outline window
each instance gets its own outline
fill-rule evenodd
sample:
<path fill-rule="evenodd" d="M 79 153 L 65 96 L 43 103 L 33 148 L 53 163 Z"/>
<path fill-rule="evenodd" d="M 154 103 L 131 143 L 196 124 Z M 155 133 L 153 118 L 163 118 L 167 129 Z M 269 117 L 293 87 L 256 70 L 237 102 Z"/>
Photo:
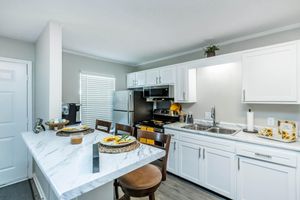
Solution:
<path fill-rule="evenodd" d="M 115 78 L 110 76 L 91 74 L 93 73 L 80 73 L 80 92 L 81 114 L 81 119 L 83 124 L 86 124 L 94 128 L 96 119 L 100 119 L 110 121 L 112 121 L 113 99 L 113 93 L 115 90 Z"/>

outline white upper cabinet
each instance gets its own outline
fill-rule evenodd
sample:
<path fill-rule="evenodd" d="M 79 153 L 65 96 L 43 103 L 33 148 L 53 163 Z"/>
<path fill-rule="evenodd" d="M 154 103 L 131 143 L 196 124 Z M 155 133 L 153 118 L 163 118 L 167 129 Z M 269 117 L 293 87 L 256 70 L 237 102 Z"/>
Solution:
<path fill-rule="evenodd" d="M 136 75 L 135 73 L 131 73 L 127 74 L 127 88 L 134 88 L 135 87 L 135 83 Z"/>
<path fill-rule="evenodd" d="M 174 66 L 169 66 L 171 67 L 166 67 L 160 68 L 160 84 L 167 85 L 171 85 L 175 84 L 176 76 L 176 67 Z"/>
<path fill-rule="evenodd" d="M 145 71 L 139 71 L 141 72 L 136 72 L 127 74 L 127 88 L 131 88 L 142 87 L 145 85 L 146 80 L 146 76 Z"/>
<path fill-rule="evenodd" d="M 175 102 L 186 103 L 192 103 L 197 101 L 196 88 L 196 76 L 197 76 L 196 72 L 197 72 L 196 68 L 189 68 L 188 66 L 184 65 L 178 65 L 177 68 L 177 76 L 175 86 Z"/>
<path fill-rule="evenodd" d="M 146 73 L 146 85 L 158 85 L 159 83 L 159 70 L 157 69 L 153 69 L 151 70 L 147 70 Z"/>
<path fill-rule="evenodd" d="M 296 41 L 257 49 L 256 49 L 243 53 L 242 58 L 243 84 L 242 98 L 244 103 L 271 103 L 294 104 L 299 103 L 299 73 L 300 69 L 299 64 L 299 56 L 297 52 L 298 45 Z"/>
<path fill-rule="evenodd" d="M 147 70 L 146 73 L 146 84 L 147 86 L 162 85 L 172 85 L 175 83 L 176 75 L 176 68 L 172 66 L 167 66 L 169 67 L 154 68 L 156 69 Z"/>
<path fill-rule="evenodd" d="M 139 71 L 141 72 L 136 72 L 136 86 L 139 87 L 144 86 L 146 82 L 146 75 L 144 71 Z"/>

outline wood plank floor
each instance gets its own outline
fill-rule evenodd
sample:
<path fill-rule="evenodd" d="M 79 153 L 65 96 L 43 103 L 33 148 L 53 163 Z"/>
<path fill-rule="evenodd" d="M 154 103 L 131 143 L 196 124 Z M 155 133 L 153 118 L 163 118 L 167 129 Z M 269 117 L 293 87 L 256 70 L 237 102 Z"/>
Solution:
<path fill-rule="evenodd" d="M 225 200 L 226 198 L 217 195 L 205 189 L 194 184 L 184 180 L 176 176 L 169 174 L 168 173 L 167 180 L 161 184 L 158 190 L 155 194 L 156 200 Z M 130 198 L 133 200 L 148 200 L 148 196 L 143 198 Z M 123 194 L 120 188 L 120 196 Z"/>

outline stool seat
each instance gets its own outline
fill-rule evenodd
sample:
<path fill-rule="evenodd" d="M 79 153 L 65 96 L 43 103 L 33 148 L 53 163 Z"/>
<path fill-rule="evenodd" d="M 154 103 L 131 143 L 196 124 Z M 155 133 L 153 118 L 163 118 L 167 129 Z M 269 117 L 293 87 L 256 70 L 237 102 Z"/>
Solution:
<path fill-rule="evenodd" d="M 118 179 L 120 184 L 124 187 L 129 188 L 127 189 L 141 190 L 148 189 L 153 187 L 159 185 L 162 179 L 162 174 L 160 170 L 157 166 L 150 164 L 148 164 L 127 174 L 123 176 Z"/>

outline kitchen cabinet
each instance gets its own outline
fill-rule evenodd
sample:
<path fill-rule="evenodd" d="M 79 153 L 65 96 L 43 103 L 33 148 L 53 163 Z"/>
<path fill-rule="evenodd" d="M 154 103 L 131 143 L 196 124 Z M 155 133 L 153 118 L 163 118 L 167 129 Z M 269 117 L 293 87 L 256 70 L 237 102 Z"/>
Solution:
<path fill-rule="evenodd" d="M 192 103 L 197 101 L 196 88 L 196 75 L 197 77 L 196 71 L 197 73 L 196 68 L 189 68 L 188 66 L 184 65 L 178 65 L 176 70 L 177 76 L 176 74 L 175 94 L 175 102 L 184 103 Z"/>
<path fill-rule="evenodd" d="M 300 68 L 299 51 L 297 54 L 297 49 L 299 45 L 296 41 L 257 49 L 256 49 L 242 53 L 242 68 L 243 82 L 242 101 L 245 103 L 270 103 L 295 104 L 299 103 L 299 72 Z"/>
<path fill-rule="evenodd" d="M 142 87 L 145 85 L 146 77 L 145 71 L 139 71 L 141 72 L 136 72 L 127 74 L 127 88 L 131 88 Z"/>
<path fill-rule="evenodd" d="M 147 86 L 164 85 L 172 85 L 175 83 L 176 75 L 176 68 L 172 66 L 167 66 L 169 67 L 154 68 L 156 69 L 147 70 L 146 73 L 146 84 Z"/>
<path fill-rule="evenodd" d="M 203 167 L 202 162 L 201 155 L 202 151 L 202 147 L 198 145 L 184 142 L 180 141 L 179 144 L 179 176 L 180 176 L 192 182 L 200 184 L 202 177 L 201 172 L 203 171 L 202 168 Z"/>
<path fill-rule="evenodd" d="M 174 174 L 178 174 L 178 152 L 177 154 L 178 150 L 178 141 L 172 138 L 170 143 L 169 152 L 168 158 L 167 171 L 172 173 Z"/>
<path fill-rule="evenodd" d="M 153 69 L 151 70 L 147 70 L 146 73 L 146 85 L 149 86 L 155 85 L 159 85 L 160 77 L 159 70 L 157 69 Z"/>
<path fill-rule="evenodd" d="M 174 66 L 170 66 L 168 67 L 164 67 L 160 68 L 160 84 L 165 85 L 174 85 L 176 80 L 176 67 Z"/>
<path fill-rule="evenodd" d="M 296 169 L 294 168 L 285 166 L 243 157 L 239 157 L 238 160 L 237 188 L 237 200 L 264 200 L 268 199 L 277 200 L 296 200 Z"/>
<path fill-rule="evenodd" d="M 203 157 L 202 155 L 203 160 L 204 168 L 203 166 L 204 171 L 203 176 L 204 180 L 203 181 L 203 186 L 225 196 L 233 199 L 235 195 L 235 154 L 228 152 L 206 147 L 203 150 Z"/>

